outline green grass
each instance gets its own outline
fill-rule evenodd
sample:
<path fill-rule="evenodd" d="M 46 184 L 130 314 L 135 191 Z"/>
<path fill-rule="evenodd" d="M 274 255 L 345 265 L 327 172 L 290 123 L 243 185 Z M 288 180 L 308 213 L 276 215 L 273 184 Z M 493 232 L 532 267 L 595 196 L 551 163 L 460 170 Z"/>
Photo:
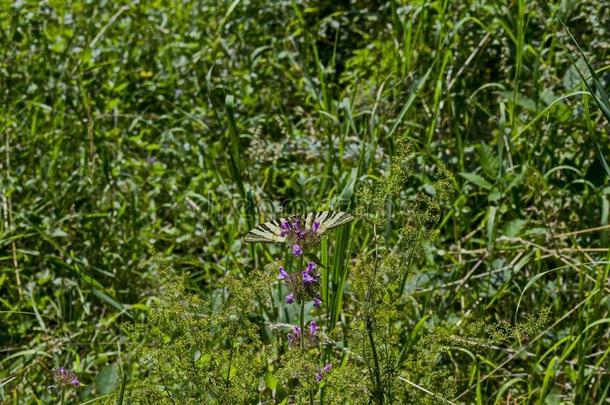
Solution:
<path fill-rule="evenodd" d="M 362 215 L 353 225 L 332 232 L 316 253 L 321 268 L 323 311 L 315 313 L 335 347 L 325 347 L 313 361 L 332 359 L 334 368 L 323 390 L 325 402 L 340 401 L 340 387 L 372 380 L 371 397 L 379 402 L 378 371 L 365 360 L 371 345 L 379 362 L 396 365 L 385 403 L 394 395 L 415 403 L 606 403 L 610 392 L 609 226 L 610 15 L 603 1 L 560 2 L 500 1 L 455 2 L 446 0 L 369 2 L 217 1 L 193 2 L 6 2 L 0 5 L 0 403 L 57 403 L 61 392 L 49 388 L 55 367 L 74 369 L 84 386 L 66 393 L 66 400 L 128 402 L 143 384 L 165 385 L 158 373 L 138 360 L 136 346 L 146 346 L 130 328 L 173 309 L 157 299 L 179 287 L 164 285 L 163 268 L 185 278 L 186 291 L 219 313 L 240 313 L 226 291 L 228 276 L 239 278 L 250 291 L 261 292 L 248 284 L 269 264 L 290 257 L 280 246 L 244 245 L 240 236 L 262 221 L 303 210 L 339 209 L 354 212 L 364 205 L 367 186 L 386 191 L 391 204 L 367 207 L 385 219 L 375 226 Z M 244 363 L 254 340 L 269 350 L 259 399 L 278 402 L 300 391 L 279 379 L 284 367 L 303 368 L 271 325 L 297 322 L 298 315 L 283 303 L 285 288 L 279 284 L 257 285 L 272 296 L 242 302 L 257 337 L 243 337 L 249 344 L 234 344 L 226 330 L 208 336 L 205 325 L 196 324 L 206 343 L 199 351 L 221 355 L 229 338 L 231 359 Z M 410 146 L 404 177 L 392 178 L 391 159 L 400 155 L 405 140 Z M 453 192 L 449 201 L 439 199 L 439 166 L 455 174 L 446 186 Z M 384 310 L 359 300 L 361 290 L 382 295 Z M 395 272 L 384 260 L 394 253 L 408 258 Z M 397 276 L 384 295 L 376 287 L 378 277 Z M 385 338 L 380 328 L 358 329 L 360 319 L 388 326 Z M 424 240 L 420 248 L 404 227 L 415 224 Z M 168 361 L 171 377 L 178 381 L 185 371 Z M 374 344 L 356 342 L 353 337 L 368 335 Z M 212 325 L 225 322 L 210 315 Z"/>

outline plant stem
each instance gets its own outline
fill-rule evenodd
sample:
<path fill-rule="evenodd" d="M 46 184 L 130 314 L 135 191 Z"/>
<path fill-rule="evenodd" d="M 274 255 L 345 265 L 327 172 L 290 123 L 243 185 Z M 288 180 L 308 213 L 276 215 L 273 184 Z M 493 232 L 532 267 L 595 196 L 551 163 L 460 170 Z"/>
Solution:
<path fill-rule="evenodd" d="M 366 315 L 366 330 L 373 357 L 374 365 L 374 381 L 375 387 L 373 395 L 378 404 L 383 404 L 384 400 L 383 394 L 383 390 L 380 377 L 381 371 L 373 333 L 374 311 L 371 307 Z M 373 225 L 374 242 L 375 246 L 374 255 L 374 271 L 367 293 L 367 300 L 370 305 L 375 305 L 374 300 L 374 295 L 375 281 L 378 268 L 378 242 L 376 225 Z"/>
<path fill-rule="evenodd" d="M 305 335 L 304 322 L 304 313 L 305 301 L 303 300 L 301 301 L 300 316 L 300 320 L 299 318 L 301 332 L 300 335 L 300 343 L 301 349 L 305 350 L 304 333 Z"/>
<path fill-rule="evenodd" d="M 367 320 L 367 331 L 369 342 L 373 356 L 374 364 L 374 373 L 375 385 L 374 396 L 378 404 L 383 404 L 384 400 L 383 395 L 383 390 L 381 385 L 380 374 L 380 369 L 379 362 L 374 339 L 373 334 L 373 328 L 370 320 Z"/>
<path fill-rule="evenodd" d="M 300 346 L 303 351 L 305 348 L 304 334 L 305 334 L 304 324 L 305 320 L 304 321 L 305 315 L 305 302 L 303 298 L 301 296 L 301 304 L 299 322 L 301 331 L 300 336 Z M 303 255 L 301 255 L 300 258 L 299 263 L 299 267 L 296 271 L 301 271 L 303 267 Z"/>

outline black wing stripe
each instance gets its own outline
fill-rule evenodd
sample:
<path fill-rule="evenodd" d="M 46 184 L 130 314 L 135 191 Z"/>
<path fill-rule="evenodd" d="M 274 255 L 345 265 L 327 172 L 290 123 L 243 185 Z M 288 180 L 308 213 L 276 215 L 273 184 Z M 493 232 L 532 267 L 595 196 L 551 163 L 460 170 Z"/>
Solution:
<path fill-rule="evenodd" d="M 352 215 L 347 213 L 341 212 L 339 212 L 337 216 L 333 220 L 332 222 L 328 223 L 327 228 L 328 229 L 332 229 L 350 222 L 354 219 Z"/>
<path fill-rule="evenodd" d="M 269 238 L 267 239 L 271 239 L 272 233 L 268 231 L 267 231 L 262 225 L 252 230 L 251 233 L 253 233 L 259 236 Z"/>
<path fill-rule="evenodd" d="M 268 234 L 267 234 L 263 231 L 257 227 L 253 229 L 244 236 L 244 241 L 249 242 L 259 242 L 268 243 L 273 242 L 273 239 L 268 237 Z"/>
<path fill-rule="evenodd" d="M 334 212 L 329 215 L 325 222 L 326 228 L 328 229 L 332 229 L 336 220 L 337 216 L 342 214 L 339 212 Z"/>
<path fill-rule="evenodd" d="M 320 212 L 320 214 L 318 218 L 316 219 L 322 224 L 326 224 L 326 220 L 330 212 L 328 211 L 322 211 L 324 212 Z"/>
<path fill-rule="evenodd" d="M 269 230 L 275 234 L 279 235 L 280 233 L 280 229 L 275 223 L 271 222 L 268 222 L 265 224 Z"/>

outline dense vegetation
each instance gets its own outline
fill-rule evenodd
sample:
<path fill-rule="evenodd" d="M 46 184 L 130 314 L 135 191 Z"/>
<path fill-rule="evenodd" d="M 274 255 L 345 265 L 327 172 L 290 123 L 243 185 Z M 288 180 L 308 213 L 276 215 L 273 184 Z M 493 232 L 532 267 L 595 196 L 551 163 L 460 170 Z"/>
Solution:
<path fill-rule="evenodd" d="M 115 403 L 579 403 L 605 404 L 610 394 L 609 176 L 610 6 L 598 0 L 544 2 L 519 0 L 262 1 L 255 0 L 175 2 L 33 1 L 0 1 L 0 403 L 104 402 Z M 329 209 L 351 212 L 356 221 L 332 231 L 304 255 L 295 258 L 287 246 L 243 243 L 241 236 L 258 223 L 282 216 Z M 277 280 L 280 265 L 295 278 L 309 261 L 314 281 L 290 305 L 288 279 Z"/>

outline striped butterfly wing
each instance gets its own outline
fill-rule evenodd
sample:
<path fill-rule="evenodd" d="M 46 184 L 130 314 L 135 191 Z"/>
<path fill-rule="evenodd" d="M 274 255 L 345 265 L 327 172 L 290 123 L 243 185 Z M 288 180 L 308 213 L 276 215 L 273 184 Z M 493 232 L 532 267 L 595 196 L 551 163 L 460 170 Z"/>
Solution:
<path fill-rule="evenodd" d="M 310 229 L 316 221 L 320 224 L 318 234 L 323 235 L 327 231 L 345 224 L 350 222 L 355 218 L 350 214 L 345 212 L 337 211 L 320 211 L 322 212 L 308 213 L 305 221 L 306 225 L 306 229 Z"/>
<path fill-rule="evenodd" d="M 243 238 L 244 242 L 256 243 L 254 242 L 269 243 L 284 243 L 287 237 L 281 236 L 281 222 L 286 221 L 293 224 L 298 217 L 303 221 L 305 230 L 310 230 L 314 223 L 319 222 L 318 234 L 321 236 L 327 231 L 350 222 L 354 219 L 351 214 L 339 211 L 323 211 L 318 212 L 308 213 L 305 217 L 298 215 L 266 222 L 257 226 L 247 233 Z"/>
<path fill-rule="evenodd" d="M 257 243 L 255 242 L 266 243 L 280 243 L 284 242 L 286 238 L 281 235 L 281 230 L 280 226 L 283 221 L 291 220 L 284 218 L 279 218 L 281 219 L 266 222 L 257 226 L 248 232 L 243 238 L 244 242 Z"/>

